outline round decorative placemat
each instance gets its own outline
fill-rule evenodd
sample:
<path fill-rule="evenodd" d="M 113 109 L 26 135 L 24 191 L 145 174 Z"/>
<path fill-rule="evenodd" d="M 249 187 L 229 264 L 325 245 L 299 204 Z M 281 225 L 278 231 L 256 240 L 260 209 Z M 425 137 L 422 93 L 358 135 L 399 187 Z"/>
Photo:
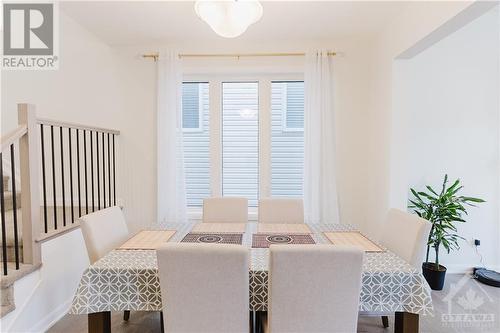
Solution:
<path fill-rule="evenodd" d="M 284 235 L 271 235 L 266 237 L 266 240 L 271 243 L 276 244 L 288 244 L 292 242 L 292 238 L 290 236 Z"/>
<path fill-rule="evenodd" d="M 198 238 L 198 242 L 205 243 L 217 243 L 221 242 L 223 238 L 221 236 L 215 235 L 205 235 Z"/>

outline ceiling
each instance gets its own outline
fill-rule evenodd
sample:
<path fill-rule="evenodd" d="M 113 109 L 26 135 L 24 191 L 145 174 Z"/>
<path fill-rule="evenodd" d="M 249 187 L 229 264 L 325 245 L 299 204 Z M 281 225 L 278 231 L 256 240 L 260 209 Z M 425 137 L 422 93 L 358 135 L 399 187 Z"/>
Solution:
<path fill-rule="evenodd" d="M 60 9 L 110 45 L 142 45 L 160 43 L 223 42 L 230 41 L 216 35 L 194 12 L 194 2 L 188 1 L 177 2 L 155 1 L 133 2 L 111 1 L 105 2 L 78 1 L 60 3 Z M 262 19 L 251 27 L 241 36 L 237 38 L 239 42 L 272 43 L 277 41 L 330 40 L 337 38 L 356 37 L 372 35 L 406 6 L 407 1 L 395 2 L 361 1 L 301 2 L 291 1 L 269 2 L 261 1 L 264 9 Z"/>

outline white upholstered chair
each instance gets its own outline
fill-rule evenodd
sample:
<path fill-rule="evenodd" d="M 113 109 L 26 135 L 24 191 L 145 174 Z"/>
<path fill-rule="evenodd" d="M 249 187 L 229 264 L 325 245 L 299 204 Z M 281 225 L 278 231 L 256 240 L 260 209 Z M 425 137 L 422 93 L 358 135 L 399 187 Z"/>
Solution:
<path fill-rule="evenodd" d="M 264 322 L 264 329 L 272 333 L 298 332 L 356 332 L 361 283 L 362 265 L 364 252 L 354 247 L 327 245 L 271 245 L 270 252 L 268 318 Z"/>
<path fill-rule="evenodd" d="M 94 263 L 110 251 L 124 243 L 130 236 L 124 216 L 120 207 L 113 206 L 80 217 L 80 223 L 81 229 L 85 242 L 90 262 Z M 124 313 L 124 320 L 128 320 L 130 316 L 130 311 L 126 310 Z"/>
<path fill-rule="evenodd" d="M 224 244 L 207 244 L 169 243 L 157 250 L 157 255 L 161 290 L 165 332 L 208 332 L 249 333 L 249 264 L 248 249 L 240 245 Z"/>
<path fill-rule="evenodd" d="M 203 200 L 203 222 L 214 223 L 248 223 L 248 199 L 237 197 L 215 197 L 213 198 L 207 198 Z"/>
<path fill-rule="evenodd" d="M 427 244 L 429 234 L 431 227 L 431 223 L 415 214 L 411 214 L 397 209 L 390 209 L 387 216 L 380 241 L 385 247 L 405 260 L 420 271 L 424 259 L 424 255 Z M 382 325 L 387 328 L 389 325 L 387 316 L 382 316 Z"/>
<path fill-rule="evenodd" d="M 411 214 L 397 209 L 390 209 L 383 229 L 383 233 L 380 242 L 388 249 L 404 259 L 420 271 L 424 259 L 424 255 L 431 226 L 430 222 L 421 218 L 415 214 Z"/>
<path fill-rule="evenodd" d="M 302 199 L 284 198 L 264 198 L 259 200 L 258 219 L 259 223 L 304 223 L 304 211 Z"/>
<path fill-rule="evenodd" d="M 129 232 L 121 208 L 117 206 L 106 208 L 80 217 L 80 224 L 83 236 L 85 241 L 90 262 L 93 263 L 99 259 L 110 251 L 124 243 L 129 237 Z"/>

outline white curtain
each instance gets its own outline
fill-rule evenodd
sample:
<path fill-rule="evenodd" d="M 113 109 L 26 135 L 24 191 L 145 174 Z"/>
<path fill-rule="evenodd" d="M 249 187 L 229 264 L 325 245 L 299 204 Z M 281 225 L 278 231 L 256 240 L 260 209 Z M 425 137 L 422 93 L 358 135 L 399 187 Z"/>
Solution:
<path fill-rule="evenodd" d="M 161 51 L 157 64 L 157 178 L 157 223 L 162 224 L 172 222 L 182 222 L 186 220 L 186 203 L 185 184 L 182 143 L 182 63 L 175 51 Z"/>
<path fill-rule="evenodd" d="M 304 167 L 304 208 L 306 221 L 311 223 L 326 222 L 332 223 L 339 222 L 339 215 L 336 182 L 335 141 L 335 127 L 333 65 L 333 56 L 329 56 L 327 50 L 319 50 L 306 53 L 305 84 L 305 108 L 304 131 L 305 156 Z"/>

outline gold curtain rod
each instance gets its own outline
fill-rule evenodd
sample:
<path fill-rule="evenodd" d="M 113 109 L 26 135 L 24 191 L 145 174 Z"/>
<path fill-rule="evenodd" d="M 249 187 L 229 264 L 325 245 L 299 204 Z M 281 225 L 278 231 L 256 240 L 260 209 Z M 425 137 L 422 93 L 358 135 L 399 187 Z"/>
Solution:
<path fill-rule="evenodd" d="M 300 56 L 304 56 L 307 54 L 303 53 L 256 53 L 234 54 L 179 54 L 179 58 L 193 58 L 208 57 L 212 58 L 219 57 L 225 57 L 236 58 L 238 59 L 242 57 L 277 57 Z M 150 54 L 143 54 L 142 57 L 145 58 L 151 58 L 156 62 L 159 56 L 159 53 L 152 53 Z M 338 53 L 332 52 L 328 52 L 328 56 L 334 56 Z"/>

